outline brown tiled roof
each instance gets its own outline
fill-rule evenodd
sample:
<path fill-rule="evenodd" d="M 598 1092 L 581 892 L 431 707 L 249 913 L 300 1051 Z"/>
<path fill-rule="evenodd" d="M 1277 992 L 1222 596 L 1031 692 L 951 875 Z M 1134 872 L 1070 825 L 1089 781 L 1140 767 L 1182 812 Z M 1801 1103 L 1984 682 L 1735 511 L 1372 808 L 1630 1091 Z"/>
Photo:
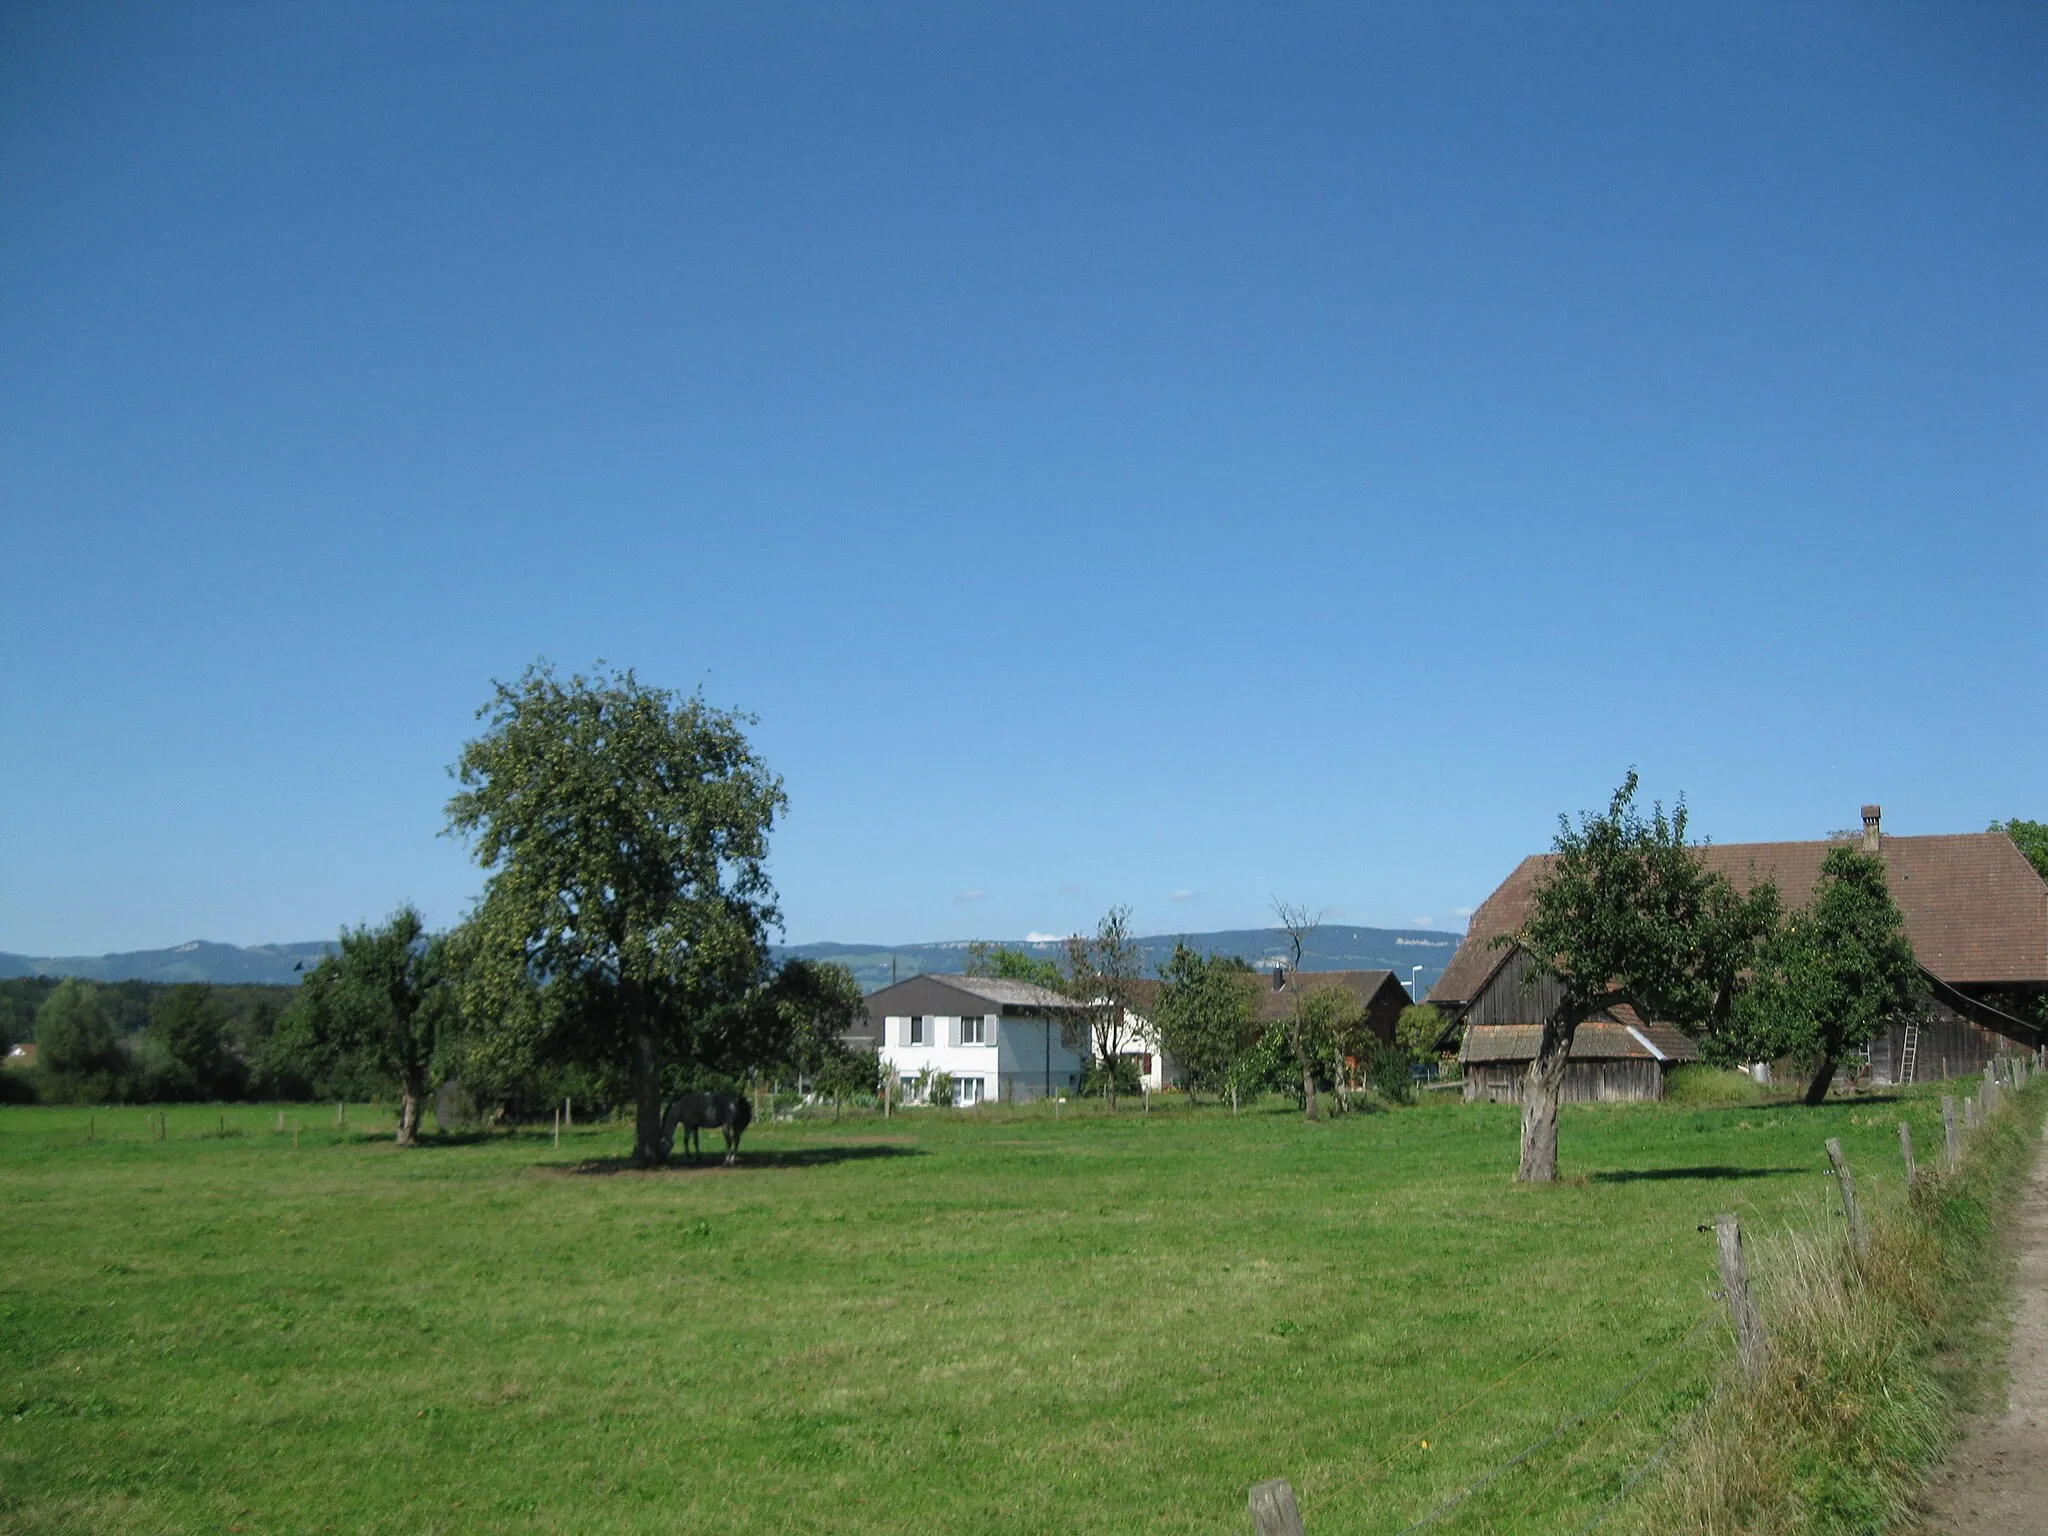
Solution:
<path fill-rule="evenodd" d="M 1270 972 L 1260 972 L 1257 999 L 1258 1017 L 1262 1023 L 1292 1016 L 1296 992 L 1306 992 L 1319 986 L 1338 985 L 1354 992 L 1361 1005 L 1368 1005 L 1379 990 L 1395 973 L 1386 969 L 1293 972 L 1290 987 L 1284 990 L 1273 988 Z"/>
<path fill-rule="evenodd" d="M 1696 1062 L 1701 1058 L 1693 1040 L 1665 1024 L 1637 1025 L 1632 1029 L 1622 1022 L 1587 1022 L 1575 1032 L 1569 1060 L 1658 1059 L 1659 1055 L 1673 1064 Z M 1460 1055 L 1465 1062 L 1529 1061 L 1534 1057 L 1542 1031 L 1541 1025 L 1477 1025 L 1467 1029 Z"/>
<path fill-rule="evenodd" d="M 1918 963 L 1938 978 L 1956 985 L 2009 985 L 2048 982 L 2048 887 L 2006 834 L 1984 833 L 1882 838 L 1880 846 L 1893 898 L 1900 908 Z M 1431 999 L 1447 1004 L 1471 1002 L 1510 952 L 1491 941 L 1520 927 L 1532 908 L 1535 889 L 1554 856 L 1536 855 L 1526 858 L 1474 913 L 1465 939 L 1431 992 Z M 1705 863 L 1744 890 L 1764 878 L 1774 879 L 1789 905 L 1810 900 L 1830 841 L 1708 845 L 1700 850 Z"/>

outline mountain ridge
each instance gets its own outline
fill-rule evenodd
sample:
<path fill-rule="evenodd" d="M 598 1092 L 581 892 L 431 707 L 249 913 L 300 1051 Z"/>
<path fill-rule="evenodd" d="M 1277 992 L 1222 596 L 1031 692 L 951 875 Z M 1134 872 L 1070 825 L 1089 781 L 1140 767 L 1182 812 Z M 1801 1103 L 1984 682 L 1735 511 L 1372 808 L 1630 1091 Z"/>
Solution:
<path fill-rule="evenodd" d="M 0 952 L 0 978 L 46 976 L 109 982 L 136 980 L 171 984 L 193 982 L 291 985 L 335 947 L 333 940 L 241 946 L 198 940 L 167 948 L 81 956 L 38 957 Z M 1419 967 L 1422 986 L 1434 984 L 1463 935 L 1436 929 L 1388 929 L 1326 923 L 1312 934 L 1304 951 L 1302 970 L 1391 969 L 1405 984 Z M 867 991 L 916 974 L 958 974 L 964 970 L 972 939 L 891 945 L 826 941 L 773 947 L 775 957 L 836 961 L 847 966 Z M 1137 940 L 1146 971 L 1155 971 L 1182 938 L 1199 950 L 1239 955 L 1258 967 L 1286 958 L 1286 936 L 1278 929 L 1234 929 L 1206 933 L 1145 935 Z M 1022 939 L 988 941 L 1050 959 L 1058 956 L 1063 941 Z"/>

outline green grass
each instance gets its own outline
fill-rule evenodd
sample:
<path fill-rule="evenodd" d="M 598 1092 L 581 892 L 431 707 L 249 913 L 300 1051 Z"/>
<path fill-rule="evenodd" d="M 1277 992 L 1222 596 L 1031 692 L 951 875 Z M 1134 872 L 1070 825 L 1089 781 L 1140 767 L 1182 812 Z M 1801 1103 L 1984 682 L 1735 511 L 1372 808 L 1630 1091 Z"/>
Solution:
<path fill-rule="evenodd" d="M 0 1108 L 0 1531 L 1240 1531 L 1248 1484 L 1282 1474 L 1295 1483 L 1312 1531 L 1393 1531 L 1574 1413 L 1598 1404 L 1706 1315 L 1711 1319 L 1613 1411 L 1564 1436 L 1432 1531 L 1573 1531 L 1702 1397 L 1730 1346 L 1713 1294 L 1713 1214 L 1733 1207 L 1757 1233 L 1836 1221 L 1822 1141 L 1841 1136 L 1871 1207 L 1901 1200 L 1895 1124 L 1909 1114 L 1924 1158 L 1939 1148 L 1937 1109 L 1924 1094 L 1887 1104 L 1569 1107 L 1562 1185 L 1515 1188 L 1516 1110 L 1430 1097 L 1416 1108 L 1305 1125 L 1289 1111 L 945 1112 L 755 1128 L 741 1168 L 623 1173 L 624 1128 L 580 1127 L 556 1150 L 543 1133 L 405 1150 L 332 1127 L 332 1108 L 287 1110 L 304 1135 L 274 1134 L 274 1108 L 172 1108 L 160 1143 L 141 1109 Z"/>

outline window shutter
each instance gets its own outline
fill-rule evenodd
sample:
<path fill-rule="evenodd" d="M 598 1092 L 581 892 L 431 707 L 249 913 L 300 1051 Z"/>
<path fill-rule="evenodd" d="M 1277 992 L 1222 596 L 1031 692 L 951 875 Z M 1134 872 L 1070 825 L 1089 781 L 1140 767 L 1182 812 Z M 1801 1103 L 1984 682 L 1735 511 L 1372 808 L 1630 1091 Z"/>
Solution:
<path fill-rule="evenodd" d="M 961 1018 L 952 1016 L 948 1019 L 949 1033 L 948 1044 L 957 1048 L 961 1042 Z"/>

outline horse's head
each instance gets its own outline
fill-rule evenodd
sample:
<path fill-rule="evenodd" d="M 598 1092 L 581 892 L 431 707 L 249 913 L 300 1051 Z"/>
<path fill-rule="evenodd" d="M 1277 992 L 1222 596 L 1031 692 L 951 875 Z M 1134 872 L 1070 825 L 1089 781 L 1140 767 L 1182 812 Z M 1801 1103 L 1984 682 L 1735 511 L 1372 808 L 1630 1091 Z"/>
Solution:
<path fill-rule="evenodd" d="M 672 1153 L 676 1128 L 683 1112 L 680 1097 L 670 1103 L 663 1114 L 659 1142 L 660 1157 L 664 1162 Z"/>

